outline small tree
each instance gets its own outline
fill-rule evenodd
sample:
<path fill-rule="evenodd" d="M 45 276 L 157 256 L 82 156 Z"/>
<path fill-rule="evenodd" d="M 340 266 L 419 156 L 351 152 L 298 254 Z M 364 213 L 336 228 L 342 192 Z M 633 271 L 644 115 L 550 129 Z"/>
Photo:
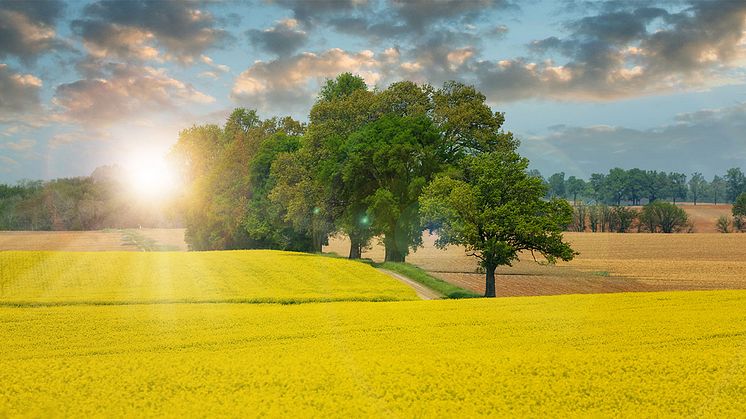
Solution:
<path fill-rule="evenodd" d="M 577 199 L 578 195 L 584 193 L 587 187 L 586 182 L 582 179 L 577 178 L 574 176 L 570 176 L 566 182 L 566 191 L 568 196 L 572 196 L 574 205 L 577 205 Z"/>
<path fill-rule="evenodd" d="M 746 217 L 746 192 L 739 194 L 732 208 L 732 213 L 734 217 Z"/>
<path fill-rule="evenodd" d="M 680 232 L 689 226 L 688 217 L 685 211 L 674 204 L 661 201 L 655 201 L 644 206 L 640 218 L 640 222 L 647 227 L 650 232 L 660 232 L 667 233 Z"/>
<path fill-rule="evenodd" d="M 719 233 L 730 233 L 730 226 L 731 222 L 728 216 L 724 215 L 722 215 L 717 219 L 716 223 L 716 227 Z"/>
<path fill-rule="evenodd" d="M 582 232 L 586 230 L 587 206 L 581 203 L 573 206 L 574 212 L 572 228 L 573 230 L 578 232 Z"/>
<path fill-rule="evenodd" d="M 628 232 L 634 223 L 638 216 L 638 211 L 633 208 L 626 207 L 622 206 L 615 206 L 612 211 L 616 231 L 620 233 L 624 233 Z"/>
<path fill-rule="evenodd" d="M 563 239 L 561 230 L 572 222 L 573 214 L 572 208 L 566 201 L 557 199 L 546 201 L 541 199 L 546 191 L 540 180 L 527 174 L 528 161 L 513 151 L 498 151 L 464 158 L 462 175 L 458 178 L 438 177 L 425 190 L 420 198 L 421 213 L 425 221 L 435 225 L 439 234 L 436 246 L 443 248 L 449 245 L 461 245 L 478 258 L 486 274 L 485 297 L 495 297 L 495 271 L 498 266 L 511 264 L 522 251 L 539 252 L 551 263 L 558 259 L 569 261 L 577 254 Z"/>

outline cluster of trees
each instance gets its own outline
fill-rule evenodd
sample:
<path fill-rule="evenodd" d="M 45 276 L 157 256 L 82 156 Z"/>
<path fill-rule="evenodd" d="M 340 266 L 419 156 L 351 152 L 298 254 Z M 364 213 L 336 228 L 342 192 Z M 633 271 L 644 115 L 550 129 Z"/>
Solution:
<path fill-rule="evenodd" d="M 606 174 L 592 174 L 589 180 L 585 180 L 572 176 L 566 178 L 563 172 L 552 174 L 545 181 L 548 188 L 547 197 L 563 197 L 576 203 L 580 200 L 589 200 L 610 205 L 620 205 L 624 203 L 639 205 L 644 201 L 650 203 L 656 200 L 687 201 L 697 204 L 701 202 L 720 203 L 733 203 L 740 194 L 746 192 L 746 177 L 740 168 L 730 168 L 723 177 L 715 175 L 711 181 L 707 181 L 701 173 L 694 172 L 689 179 L 684 173 L 648 171 L 635 168 L 628 170 L 613 168 Z M 534 171 L 535 176 L 541 176 L 538 172 Z"/>
<path fill-rule="evenodd" d="M 657 200 L 647 204 L 639 210 L 631 207 L 616 205 L 611 206 L 601 203 L 590 205 L 579 203 L 574 206 L 574 213 L 572 222 L 568 228 L 573 231 L 612 232 L 626 233 L 635 229 L 639 232 L 664 233 L 669 233 L 685 231 L 690 231 L 692 227 L 685 211 L 681 208 L 672 203 Z"/>
<path fill-rule="evenodd" d="M 439 245 L 460 244 L 472 250 L 486 268 L 487 296 L 494 296 L 494 273 L 496 266 L 512 262 L 521 250 L 534 250 L 550 258 L 572 259 L 574 252 L 562 240 L 561 231 L 572 220 L 572 208 L 564 199 L 542 200 L 547 190 L 539 179 L 528 174 L 528 161 L 516 154 L 517 142 L 510 133 L 502 130 L 504 116 L 485 105 L 485 96 L 472 87 L 451 81 L 439 89 L 406 81 L 393 84 L 384 90 L 369 90 L 362 78 L 346 73 L 324 84 L 305 125 L 287 117 L 261 120 L 253 110 L 235 109 L 223 127 L 212 125 L 195 126 L 182 131 L 170 155 L 183 172 L 187 188 L 182 204 L 188 244 L 195 250 L 248 248 L 268 248 L 319 252 L 332 234 L 343 233 L 351 239 L 350 258 L 357 258 L 374 237 L 381 238 L 387 261 L 403 261 L 411 249 L 420 246 L 424 229 L 440 230 Z"/>
<path fill-rule="evenodd" d="M 57 179 L 50 181 L 23 181 L 13 185 L 0 184 L 0 230 L 97 230 L 107 228 L 133 228 L 141 226 L 156 227 L 171 227 L 178 226 L 180 222 L 177 212 L 150 202 L 140 202 L 133 198 L 123 181 L 125 177 L 121 168 L 114 166 L 105 166 L 96 169 L 91 176 Z"/>

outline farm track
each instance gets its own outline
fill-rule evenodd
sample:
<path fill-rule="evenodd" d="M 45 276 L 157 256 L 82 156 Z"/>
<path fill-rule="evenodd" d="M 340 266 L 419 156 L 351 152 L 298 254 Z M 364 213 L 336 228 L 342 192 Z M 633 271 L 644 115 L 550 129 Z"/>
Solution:
<path fill-rule="evenodd" d="M 404 276 L 395 272 L 385 269 L 377 268 L 377 270 L 384 273 L 389 275 L 399 281 L 409 286 L 414 289 L 418 297 L 423 300 L 431 300 L 442 299 L 443 297 L 441 294 L 427 287 Z"/>

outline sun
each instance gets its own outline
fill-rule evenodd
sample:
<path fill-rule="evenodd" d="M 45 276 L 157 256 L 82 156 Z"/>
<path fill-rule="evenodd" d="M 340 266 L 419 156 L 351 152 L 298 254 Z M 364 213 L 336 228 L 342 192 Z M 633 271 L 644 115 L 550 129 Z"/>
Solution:
<path fill-rule="evenodd" d="M 176 191 L 178 184 L 178 178 L 175 170 L 166 160 L 164 155 L 153 152 L 143 152 L 131 155 L 125 164 L 125 169 L 127 172 L 127 180 L 130 187 L 135 194 L 144 198 L 158 198 L 167 196 Z"/>

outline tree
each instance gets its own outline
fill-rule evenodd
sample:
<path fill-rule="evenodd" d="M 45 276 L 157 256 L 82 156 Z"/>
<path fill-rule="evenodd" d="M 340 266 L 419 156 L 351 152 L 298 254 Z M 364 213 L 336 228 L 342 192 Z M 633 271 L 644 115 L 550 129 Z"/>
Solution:
<path fill-rule="evenodd" d="M 566 185 L 566 190 L 567 194 L 572 196 L 574 205 L 577 205 L 577 199 L 578 195 L 582 194 L 586 191 L 587 186 L 585 181 L 574 176 L 570 176 L 567 180 Z"/>
<path fill-rule="evenodd" d="M 671 172 L 669 176 L 671 188 L 671 194 L 674 205 L 677 198 L 686 199 L 687 185 L 686 179 L 686 175 L 681 173 L 677 173 Z"/>
<path fill-rule="evenodd" d="M 342 180 L 356 196 L 356 201 L 364 203 L 364 213 L 358 215 L 358 219 L 366 220 L 363 216 L 369 216 L 364 224 L 369 225 L 374 234 L 383 235 L 386 261 L 403 262 L 410 249 L 421 245 L 423 227 L 420 220 L 418 199 L 424 187 L 453 160 L 452 149 L 442 142 L 437 129 L 427 117 L 403 117 L 387 115 L 365 126 L 349 137 L 343 151 Z"/>
<path fill-rule="evenodd" d="M 644 206 L 640 216 L 640 222 L 652 233 L 658 232 L 667 233 L 678 232 L 689 226 L 687 213 L 682 209 L 674 204 L 662 201 L 655 201 Z"/>
<path fill-rule="evenodd" d="M 646 192 L 647 186 L 647 176 L 645 172 L 639 169 L 635 168 L 627 171 L 625 187 L 625 195 L 628 200 L 631 201 L 632 205 L 639 205 L 641 199 Z"/>
<path fill-rule="evenodd" d="M 722 215 L 717 219 L 716 224 L 716 228 L 718 232 L 723 233 L 730 233 L 730 228 L 731 222 L 728 216 L 726 215 Z"/>
<path fill-rule="evenodd" d="M 733 223 L 734 229 L 743 232 L 746 228 L 746 221 L 743 219 L 746 218 L 746 191 L 738 195 L 732 208 L 733 219 Z"/>
<path fill-rule="evenodd" d="M 520 157 L 515 151 L 495 151 L 465 158 L 462 163 L 462 173 L 456 177 L 440 176 L 428 186 L 420 199 L 421 210 L 424 219 L 436 225 L 439 236 L 435 244 L 441 248 L 451 245 L 461 245 L 478 258 L 486 273 L 485 297 L 495 297 L 495 271 L 498 266 L 508 265 L 517 260 L 521 251 L 538 252 L 552 262 L 558 259 L 569 261 L 577 254 L 562 238 L 562 230 L 572 222 L 573 212 L 567 201 L 556 199 L 548 201 L 541 200 L 546 191 L 540 180 L 527 174 L 528 160 Z"/>
<path fill-rule="evenodd" d="M 715 205 L 720 201 L 725 200 L 726 190 L 726 184 L 723 178 L 719 176 L 715 175 L 708 188 L 711 195 L 711 198 Z"/>
<path fill-rule="evenodd" d="M 746 192 L 742 192 L 744 193 L 739 194 L 735 201 L 735 202 L 732 208 L 732 213 L 734 217 L 746 217 Z"/>
<path fill-rule="evenodd" d="M 360 77 L 349 72 L 338 75 L 335 79 L 327 79 L 320 91 L 318 98 L 321 101 L 332 101 L 342 99 L 349 96 L 352 93 L 358 90 L 367 90 L 367 86 L 364 80 Z"/>
<path fill-rule="evenodd" d="M 698 200 L 702 195 L 705 188 L 706 182 L 702 174 L 698 172 L 694 172 L 689 181 L 689 189 L 690 195 L 693 201 L 694 205 L 697 205 Z"/>
<path fill-rule="evenodd" d="M 549 188 L 548 193 L 549 197 L 564 197 L 566 189 L 565 186 L 565 173 L 563 172 L 552 174 L 548 179 Z"/>
<path fill-rule="evenodd" d="M 736 199 L 742 192 L 746 192 L 746 175 L 744 175 L 740 168 L 732 168 L 727 171 L 725 176 L 726 190 L 726 197 L 727 201 L 733 203 Z"/>

